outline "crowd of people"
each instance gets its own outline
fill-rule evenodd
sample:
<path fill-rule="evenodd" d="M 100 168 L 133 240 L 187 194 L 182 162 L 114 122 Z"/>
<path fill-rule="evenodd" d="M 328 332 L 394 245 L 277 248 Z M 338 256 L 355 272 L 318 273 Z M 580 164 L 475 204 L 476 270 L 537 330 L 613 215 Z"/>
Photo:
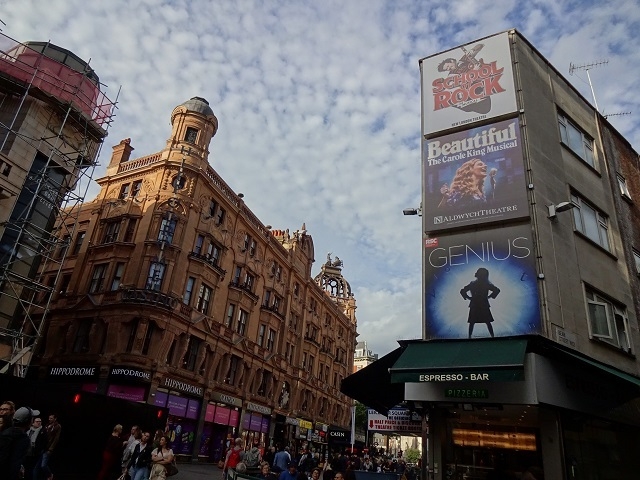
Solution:
<path fill-rule="evenodd" d="M 335 453 L 329 458 L 324 458 L 317 452 L 309 450 L 303 450 L 296 455 L 291 454 L 289 447 L 271 447 L 261 454 L 256 444 L 244 451 L 242 439 L 237 438 L 233 447 L 229 449 L 221 466 L 224 479 L 229 468 L 233 468 L 239 473 L 246 473 L 263 480 L 354 480 L 356 470 L 383 473 L 396 473 L 398 477 L 413 480 L 418 470 L 412 467 L 408 467 L 404 459 L 387 456 L 377 456 L 373 457 L 368 455 L 358 456 L 345 453 Z"/>
<path fill-rule="evenodd" d="M 150 431 L 144 431 L 137 425 L 132 426 L 128 437 L 123 436 L 123 426 L 117 423 L 106 442 L 102 457 L 102 464 L 97 480 L 113 480 L 117 478 L 124 480 L 163 480 L 170 476 L 172 467 L 175 468 L 175 461 L 174 454 L 169 445 L 171 439 L 160 429 L 156 430 L 152 440 Z"/>
<path fill-rule="evenodd" d="M 0 403 L 0 468 L 1 478 L 9 480 L 25 479 L 30 480 L 53 480 L 54 475 L 51 469 L 51 461 L 55 453 L 60 437 L 62 427 L 58 422 L 56 414 L 51 413 L 48 417 L 48 421 L 45 426 L 39 411 L 26 406 L 17 408 L 14 402 L 7 400 Z"/>

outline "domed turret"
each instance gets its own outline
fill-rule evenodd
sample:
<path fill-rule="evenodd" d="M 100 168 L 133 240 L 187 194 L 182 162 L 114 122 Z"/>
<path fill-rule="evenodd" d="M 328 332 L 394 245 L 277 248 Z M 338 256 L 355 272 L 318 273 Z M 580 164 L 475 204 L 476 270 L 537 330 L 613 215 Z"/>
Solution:
<path fill-rule="evenodd" d="M 175 107 L 171 115 L 172 133 L 167 143 L 168 155 L 170 159 L 177 159 L 181 157 L 183 152 L 191 152 L 189 156 L 207 161 L 210 141 L 216 133 L 218 128 L 218 120 L 215 115 L 207 100 L 201 97 L 192 97 L 192 98 Z"/>

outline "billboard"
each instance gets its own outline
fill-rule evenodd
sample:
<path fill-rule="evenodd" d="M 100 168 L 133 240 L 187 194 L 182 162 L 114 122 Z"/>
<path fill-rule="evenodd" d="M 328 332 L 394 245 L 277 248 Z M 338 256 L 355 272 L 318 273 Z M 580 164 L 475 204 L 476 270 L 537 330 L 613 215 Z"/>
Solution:
<path fill-rule="evenodd" d="M 427 136 L 446 130 L 475 122 L 484 121 L 517 111 L 515 89 L 508 33 L 501 34 L 483 39 L 421 60 L 423 119 L 423 135 Z"/>
<path fill-rule="evenodd" d="M 452 339 L 536 334 L 541 332 L 541 328 L 534 249 L 530 224 L 525 224 L 425 239 L 425 339 Z"/>
<path fill-rule="evenodd" d="M 368 409 L 368 431 L 383 432 L 406 433 L 420 433 L 422 430 L 422 423 L 419 415 L 411 412 L 405 408 L 395 408 L 388 411 L 387 416 L 383 415 L 372 409 Z"/>
<path fill-rule="evenodd" d="M 525 218 L 529 215 L 519 119 L 511 119 L 424 141 L 423 154 L 423 211 L 425 232 L 432 232 L 453 228 L 518 218 Z"/>

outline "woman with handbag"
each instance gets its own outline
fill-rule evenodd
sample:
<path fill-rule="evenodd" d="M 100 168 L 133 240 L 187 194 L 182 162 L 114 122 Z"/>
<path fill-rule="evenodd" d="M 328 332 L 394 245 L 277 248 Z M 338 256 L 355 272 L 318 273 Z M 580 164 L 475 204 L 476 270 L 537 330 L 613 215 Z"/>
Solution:
<path fill-rule="evenodd" d="M 174 457 L 173 451 L 168 447 L 170 440 L 168 436 L 162 436 L 160 439 L 158 448 L 154 449 L 151 456 L 152 464 L 149 480 L 164 480 L 169 476 L 168 471 L 171 467 L 173 465 Z"/>

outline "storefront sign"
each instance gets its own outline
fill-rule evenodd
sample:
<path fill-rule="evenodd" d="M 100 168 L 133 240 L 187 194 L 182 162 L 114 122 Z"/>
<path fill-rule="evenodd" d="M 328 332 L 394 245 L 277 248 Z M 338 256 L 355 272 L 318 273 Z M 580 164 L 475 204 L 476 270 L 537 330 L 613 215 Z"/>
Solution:
<path fill-rule="evenodd" d="M 448 398 L 476 399 L 489 399 L 489 389 L 464 389 L 446 388 L 445 391 L 445 397 Z"/>
<path fill-rule="evenodd" d="M 368 431 L 395 432 L 421 432 L 422 428 L 422 424 L 419 416 L 413 414 L 407 409 L 400 409 L 398 410 L 390 410 L 386 416 L 378 413 L 374 410 L 368 410 Z"/>
<path fill-rule="evenodd" d="M 84 366 L 74 366 L 72 367 L 50 367 L 49 372 L 50 377 L 70 379 L 74 378 L 78 378 L 95 377 L 99 375 L 99 367 L 95 366 L 88 367 Z"/>
<path fill-rule="evenodd" d="M 492 370 L 471 372 L 467 371 L 447 371 L 445 374 L 439 371 L 407 372 L 398 374 L 396 379 L 406 382 L 439 383 L 470 382 L 501 382 L 520 381 L 524 380 L 524 370 L 521 368 L 505 368 Z"/>
<path fill-rule="evenodd" d="M 138 380 L 147 382 L 151 382 L 151 372 L 135 368 L 129 367 L 112 367 L 110 371 L 110 377 L 115 378 L 127 379 L 132 380 Z"/>
<path fill-rule="evenodd" d="M 339 430 L 329 430 L 328 435 L 328 442 L 331 444 L 346 444 L 350 443 L 350 432 Z"/>
<path fill-rule="evenodd" d="M 214 401 L 238 407 L 242 407 L 242 400 L 232 396 L 222 393 L 216 392 L 212 392 L 211 396 L 211 400 Z"/>
<path fill-rule="evenodd" d="M 322 431 L 323 432 L 327 432 L 329 427 L 327 424 L 324 424 L 320 422 L 316 422 L 315 426 L 316 430 Z"/>
<path fill-rule="evenodd" d="M 204 393 L 203 387 L 198 386 L 187 383 L 170 377 L 164 377 L 162 382 L 162 386 L 189 394 L 198 396 L 202 397 Z"/>
<path fill-rule="evenodd" d="M 313 429 L 313 424 L 312 422 L 301 419 L 298 419 L 299 425 L 299 426 L 304 428 L 307 429 Z"/>
<path fill-rule="evenodd" d="M 297 426 L 299 425 L 299 421 L 297 418 L 287 417 L 285 419 L 285 424 Z"/>
<path fill-rule="evenodd" d="M 146 390 L 145 386 L 119 385 L 109 385 L 107 392 L 107 396 L 117 398 L 123 399 L 136 402 L 145 400 Z"/>
<path fill-rule="evenodd" d="M 133 303 L 148 304 L 172 310 L 176 308 L 179 302 L 176 298 L 170 296 L 157 291 L 144 290 L 131 288 L 122 291 L 122 301 L 125 303 Z"/>
<path fill-rule="evenodd" d="M 251 402 L 247 402 L 247 410 L 254 411 L 261 413 L 265 415 L 271 415 L 271 409 L 268 407 L 257 404 Z"/>

